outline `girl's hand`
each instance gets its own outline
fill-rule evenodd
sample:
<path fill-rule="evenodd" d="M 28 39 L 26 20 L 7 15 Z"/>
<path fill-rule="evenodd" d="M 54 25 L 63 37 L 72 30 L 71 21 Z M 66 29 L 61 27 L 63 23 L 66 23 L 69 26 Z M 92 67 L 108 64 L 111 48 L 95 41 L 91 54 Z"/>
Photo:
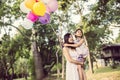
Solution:
<path fill-rule="evenodd" d="M 63 44 L 63 46 L 67 47 L 68 46 L 70 45 L 68 44 Z"/>
<path fill-rule="evenodd" d="M 83 66 L 84 64 L 84 62 L 80 62 L 81 64 L 79 65 Z"/>

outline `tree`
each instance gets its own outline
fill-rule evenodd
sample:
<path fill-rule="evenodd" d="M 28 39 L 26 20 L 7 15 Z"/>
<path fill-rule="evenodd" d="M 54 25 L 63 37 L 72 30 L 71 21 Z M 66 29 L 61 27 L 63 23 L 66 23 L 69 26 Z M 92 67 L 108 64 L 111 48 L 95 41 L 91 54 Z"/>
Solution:
<path fill-rule="evenodd" d="M 73 32 L 75 28 L 82 28 L 84 32 L 86 37 L 87 37 L 87 39 L 91 54 L 91 57 L 97 55 L 93 52 L 95 52 L 95 50 L 99 50 L 99 49 L 101 45 L 107 43 L 111 43 L 108 41 L 110 37 L 109 34 L 113 33 L 109 30 L 109 26 L 113 23 L 119 24 L 119 8 L 118 4 L 119 6 L 119 1 L 117 0 L 101 0 L 95 3 L 96 4 L 89 5 L 87 6 L 88 8 L 91 12 L 85 15 L 83 15 L 83 12 L 85 7 L 83 6 L 84 4 L 85 3 L 90 1 L 83 0 L 79 1 L 73 0 L 67 1 L 68 0 L 64 1 L 61 1 L 61 7 L 60 8 L 62 8 L 61 10 L 67 11 L 67 10 L 72 13 L 72 10 L 75 10 L 75 12 L 73 12 L 73 13 L 77 15 L 78 14 L 80 14 L 82 20 L 81 21 L 78 25 L 78 27 L 69 27 L 70 30 L 67 31 L 72 31 L 73 28 Z M 65 8 L 62 7 L 63 6 L 65 6 Z M 70 21 L 71 20 L 67 21 L 70 22 Z M 74 7 L 71 7 L 72 6 Z"/>
<path fill-rule="evenodd" d="M 38 25 L 36 24 L 37 29 L 34 29 L 38 32 L 35 33 L 35 36 L 33 33 L 32 37 L 36 37 L 32 40 L 33 42 L 33 44 L 32 44 L 34 48 L 33 51 L 34 51 L 33 55 L 34 54 L 39 56 L 34 56 L 35 62 L 35 64 L 37 64 L 39 64 L 39 65 L 36 65 L 35 66 L 35 68 L 37 67 L 36 71 L 40 72 L 39 73 L 39 74 L 36 73 L 36 75 L 38 75 L 42 74 L 40 75 L 44 74 L 44 73 L 40 71 L 43 71 L 43 68 L 45 68 L 44 70 L 46 73 L 51 70 L 52 67 L 56 62 L 53 62 L 55 58 L 54 52 L 56 51 L 54 45 L 56 45 L 56 42 L 54 40 L 57 38 L 53 36 L 55 35 L 53 35 L 54 33 L 51 34 L 51 32 L 53 32 L 50 26 L 46 26 L 46 27 L 49 27 L 45 29 L 44 29 L 41 27 L 45 27 L 45 26 L 41 26 L 39 22 L 38 21 Z M 15 21 L 13 20 L 16 20 L 20 18 L 20 17 L 24 18 L 25 16 L 25 14 L 24 14 L 20 11 L 19 6 L 21 1 L 20 0 L 14 1 L 12 2 L 14 2 L 12 6 L 11 5 L 12 1 L 11 0 L 7 0 L 5 4 L 5 1 L 1 7 L 1 15 L 0 19 L 1 17 L 1 21 L 0 23 L 1 27 L 6 27 L 11 26 L 15 28 L 19 31 L 21 32 L 22 36 L 25 40 L 25 41 L 29 41 L 30 43 L 30 35 L 26 34 L 25 33 L 21 31 L 21 29 L 11 24 Z M 27 45 L 23 45 L 26 43 L 21 43 L 22 47 L 21 45 L 21 48 L 26 48 L 25 47 L 23 47 Z M 42 60 L 42 57 L 47 57 L 49 59 L 45 60 L 44 58 Z M 26 30 L 28 33 L 32 31 L 30 30 Z M 42 79 L 42 76 L 40 76 L 38 80 Z M 43 62 L 43 65 L 41 62 L 40 65 L 39 62 L 39 59 L 42 63 Z M 45 52 L 45 50 L 49 52 L 51 52 L 47 54 L 47 52 Z M 46 68 L 46 65 L 50 65 L 50 66 Z M 30 47 L 29 43 L 27 47 Z M 43 52 L 42 50 L 40 51 L 39 49 L 43 49 Z M 40 33 L 42 30 L 43 32 L 44 33 Z M 16 37 L 21 37 L 20 35 Z M 16 42 L 14 46 L 17 45 Z M 53 60 L 52 60 L 49 58 L 53 58 Z M 47 34 L 48 31 L 49 37 Z M 9 21 L 5 21 L 5 19 L 7 20 Z M 23 49 L 23 50 L 21 52 L 25 50 Z M 17 56 L 20 57 L 20 55 Z M 52 63 L 54 64 L 51 65 L 51 64 Z M 20 15 L 17 14 L 19 13 Z M 57 28 L 56 25 L 55 27 Z M 46 31 L 45 33 L 44 30 Z M 42 47 L 40 46 L 43 45 Z M 4 9 L 4 13 L 3 11 Z M 37 46 L 36 44 L 37 42 Z M 43 54 L 44 52 L 44 56 Z M 52 37 L 54 38 L 51 38 Z M 47 40 L 49 41 L 46 41 Z M 52 46 L 54 47 L 51 47 Z M 39 67 L 40 66 L 42 67 Z"/>
<path fill-rule="evenodd" d="M 4 36 L 2 38 L 2 43 L 0 47 L 0 52 L 1 50 L 0 54 L 1 56 L 0 58 L 1 66 L 0 70 L 2 71 L 0 74 L 4 76 L 1 76 L 2 79 L 9 79 L 13 80 L 11 79 L 15 78 L 15 76 L 17 73 L 22 74 L 18 72 L 16 73 L 15 74 L 16 70 L 17 69 L 15 69 L 17 65 L 15 65 L 16 61 L 18 61 L 19 58 L 24 58 L 29 59 L 30 55 L 29 52 L 30 54 L 30 47 L 27 46 L 30 46 L 30 43 L 26 42 L 30 40 L 28 39 L 27 39 L 19 35 L 18 37 L 18 35 L 13 38 L 11 38 L 9 34 L 4 34 Z"/>
<path fill-rule="evenodd" d="M 109 43 L 108 40 L 109 35 L 111 32 L 109 29 L 109 23 L 114 23 L 119 24 L 119 0 L 101 0 L 97 2 L 97 3 L 93 5 L 89 5 L 90 10 L 91 8 L 91 13 L 84 15 L 82 13 L 84 9 L 84 7 L 82 6 L 85 2 L 89 2 L 87 0 L 83 0 L 79 1 L 75 0 L 59 0 L 60 6 L 58 12 L 51 15 L 51 23 L 47 25 L 42 25 L 38 22 L 37 21 L 33 27 L 34 27 L 33 32 L 30 31 L 32 30 L 26 30 L 22 32 L 21 28 L 19 28 L 13 25 L 13 22 L 18 19 L 20 18 L 24 18 L 25 16 L 25 14 L 24 14 L 20 11 L 19 6 L 21 2 L 21 0 L 15 0 L 17 1 L 11 0 L 6 0 L 6 4 L 4 1 L 0 6 L 0 27 L 6 27 L 10 26 L 15 28 L 19 31 L 20 31 L 22 35 L 21 36 L 19 35 L 18 39 L 15 39 L 15 41 L 18 40 L 16 44 L 11 42 L 12 45 L 14 46 L 21 45 L 21 46 L 23 50 L 21 51 L 27 51 L 24 49 L 30 50 L 30 43 L 27 44 L 27 41 L 31 42 L 32 41 L 34 60 L 35 60 L 36 76 L 40 77 L 39 78 L 38 80 L 40 80 L 43 78 L 44 74 L 50 73 L 54 65 L 59 62 L 60 63 L 62 63 L 61 52 L 58 53 L 59 60 L 56 63 L 56 58 L 55 54 L 58 48 L 59 42 L 58 38 L 54 32 L 52 28 L 53 27 L 56 32 L 58 32 L 62 30 L 64 30 L 72 32 L 77 28 L 82 28 L 84 31 L 85 35 L 87 38 L 88 43 L 91 53 L 92 53 L 91 56 L 93 56 L 95 55 L 94 51 L 100 48 L 99 47 L 100 45 L 104 43 Z M 82 19 L 80 23 L 76 26 L 78 24 L 73 23 L 70 19 L 72 19 L 70 17 L 72 13 L 81 15 Z M 23 42 L 21 42 L 19 44 L 19 40 L 21 37 Z M 62 38 L 61 34 L 65 33 L 64 32 L 59 34 L 60 38 Z M 72 10 L 76 10 L 77 13 L 72 12 Z M 23 52 L 22 55 L 28 55 Z M 30 40 L 30 35 L 32 38 L 32 40 Z M 22 56 L 20 55 L 16 56 L 18 57 Z M 71 9 L 71 6 L 75 6 L 73 7 Z M 13 5 L 10 4 L 13 2 Z M 18 49 L 13 48 L 16 50 Z M 62 14 L 59 13 L 63 12 L 62 13 Z M 31 32 L 32 33 L 32 37 L 31 34 Z M 115 17 L 110 17 L 113 16 Z M 19 51 L 22 49 L 18 50 Z M 9 5 L 8 3 L 9 1 Z M 81 3 L 82 1 L 82 5 Z"/>
<path fill-rule="evenodd" d="M 120 43 L 120 32 L 118 36 L 116 39 L 116 43 Z"/>

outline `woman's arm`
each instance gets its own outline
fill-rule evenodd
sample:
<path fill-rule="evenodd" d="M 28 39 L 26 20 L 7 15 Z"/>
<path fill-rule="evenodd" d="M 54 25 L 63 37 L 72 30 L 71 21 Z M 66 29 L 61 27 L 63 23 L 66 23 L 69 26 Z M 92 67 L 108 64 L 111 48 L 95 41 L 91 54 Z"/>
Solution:
<path fill-rule="evenodd" d="M 64 47 L 63 50 L 63 55 L 65 56 L 66 60 L 67 60 L 72 63 L 80 65 L 83 65 L 83 62 L 80 62 L 71 58 L 70 54 L 69 56 L 68 48 Z"/>
<path fill-rule="evenodd" d="M 84 39 L 81 39 L 78 43 L 72 44 L 64 44 L 64 46 L 78 47 L 81 46 L 81 45 L 84 41 Z"/>

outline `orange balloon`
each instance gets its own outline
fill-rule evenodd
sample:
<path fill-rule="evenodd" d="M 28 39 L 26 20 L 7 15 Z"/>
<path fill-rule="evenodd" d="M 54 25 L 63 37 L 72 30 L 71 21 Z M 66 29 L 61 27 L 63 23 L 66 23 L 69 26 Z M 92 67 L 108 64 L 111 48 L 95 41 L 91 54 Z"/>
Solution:
<path fill-rule="evenodd" d="M 36 0 L 25 0 L 25 3 L 26 7 L 32 10 L 33 6 L 36 2 Z"/>
<path fill-rule="evenodd" d="M 46 7 L 44 3 L 40 1 L 40 2 L 35 3 L 33 6 L 33 10 L 32 10 L 34 14 L 40 16 L 44 16 L 44 15 L 46 11 Z"/>

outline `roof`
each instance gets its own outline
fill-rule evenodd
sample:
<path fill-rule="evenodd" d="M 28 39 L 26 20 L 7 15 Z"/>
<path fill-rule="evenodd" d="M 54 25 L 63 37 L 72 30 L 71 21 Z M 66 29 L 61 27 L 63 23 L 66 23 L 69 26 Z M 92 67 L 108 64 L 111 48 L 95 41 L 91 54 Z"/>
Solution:
<path fill-rule="evenodd" d="M 110 48 L 115 48 L 116 47 L 120 48 L 120 43 L 116 43 L 118 44 L 110 44 L 106 45 L 101 49 L 104 50 Z"/>

